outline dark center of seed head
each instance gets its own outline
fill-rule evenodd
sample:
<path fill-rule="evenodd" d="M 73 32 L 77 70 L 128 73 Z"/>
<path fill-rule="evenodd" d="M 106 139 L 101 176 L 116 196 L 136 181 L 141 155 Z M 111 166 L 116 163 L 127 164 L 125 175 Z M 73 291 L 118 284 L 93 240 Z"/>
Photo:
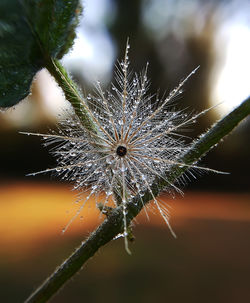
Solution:
<path fill-rule="evenodd" d="M 121 157 L 124 157 L 125 156 L 127 152 L 127 148 L 124 146 L 118 146 L 116 150 L 117 155 Z"/>

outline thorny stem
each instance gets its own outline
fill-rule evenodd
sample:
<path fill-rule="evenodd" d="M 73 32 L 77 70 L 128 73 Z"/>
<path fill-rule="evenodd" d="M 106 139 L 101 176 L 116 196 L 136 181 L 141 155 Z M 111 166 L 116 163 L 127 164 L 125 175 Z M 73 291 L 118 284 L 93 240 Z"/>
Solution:
<path fill-rule="evenodd" d="M 100 226 L 81 244 L 69 258 L 65 260 L 45 282 L 24 302 L 27 303 L 38 303 L 47 302 L 74 274 L 78 272 L 89 258 L 93 256 L 98 249 L 110 241 L 116 236 L 123 231 L 123 206 L 121 205 L 109 212 L 108 216 Z M 182 167 L 173 164 L 171 171 L 167 173 L 167 180 L 173 182 L 185 172 L 191 164 L 195 163 L 203 156 L 223 138 L 231 132 L 238 124 L 241 121 L 250 114 L 250 97 L 229 114 L 214 125 L 191 146 L 191 148 L 177 161 L 187 164 Z M 152 193 L 148 190 L 143 197 L 136 196 L 127 206 L 128 212 L 126 216 L 127 217 L 127 227 L 133 219 L 141 210 L 145 204 L 152 200 L 152 195 L 157 196 L 162 189 L 166 186 L 166 182 L 162 179 L 156 179 L 151 189 Z"/>

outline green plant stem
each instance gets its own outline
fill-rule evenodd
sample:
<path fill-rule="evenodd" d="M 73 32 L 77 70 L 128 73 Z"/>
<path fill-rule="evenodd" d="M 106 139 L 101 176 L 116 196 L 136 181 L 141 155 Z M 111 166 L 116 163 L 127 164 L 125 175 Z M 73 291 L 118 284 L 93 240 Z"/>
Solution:
<path fill-rule="evenodd" d="M 53 296 L 73 275 L 79 271 L 87 260 L 94 255 L 99 248 L 109 242 L 116 236 L 123 231 L 123 215 L 122 206 L 120 206 L 108 213 L 107 217 L 101 225 L 81 244 L 69 258 L 65 260 L 45 282 L 24 302 L 29 303 L 47 302 L 49 298 Z M 203 156 L 223 138 L 231 132 L 237 124 L 250 114 L 250 97 L 229 114 L 214 125 L 192 145 L 188 152 L 181 157 L 178 161 L 187 164 L 180 168 L 177 164 L 173 166 L 170 173 L 167 173 L 169 182 L 172 182 L 182 175 L 188 168 L 192 164 L 198 161 Z M 152 200 L 152 195 L 148 190 L 141 199 L 136 196 L 128 205 L 127 223 L 128 225 L 141 210 L 145 204 Z M 152 190 L 153 194 L 157 196 L 162 189 L 167 185 L 165 180 L 156 180 L 153 185 Z"/>
<path fill-rule="evenodd" d="M 89 131 L 95 133 L 99 133 L 95 123 L 92 118 L 83 97 L 79 92 L 79 89 L 74 82 L 69 76 L 64 68 L 58 60 L 47 57 L 46 62 L 46 67 L 47 69 L 55 79 L 58 84 L 62 89 L 65 95 L 66 100 L 70 102 L 76 114 L 82 122 L 83 126 Z"/>

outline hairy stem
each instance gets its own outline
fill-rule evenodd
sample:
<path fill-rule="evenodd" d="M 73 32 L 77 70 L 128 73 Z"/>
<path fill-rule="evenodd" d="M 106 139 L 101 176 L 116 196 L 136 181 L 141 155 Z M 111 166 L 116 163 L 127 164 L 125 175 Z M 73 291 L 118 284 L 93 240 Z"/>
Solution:
<path fill-rule="evenodd" d="M 59 61 L 50 57 L 48 57 L 46 61 L 46 67 L 47 69 L 55 79 L 58 84 L 62 89 L 64 93 L 65 97 L 71 104 L 76 114 L 79 118 L 86 129 L 93 133 L 99 134 L 99 132 L 94 121 L 93 120 L 90 114 L 88 107 L 83 98 L 79 92 L 79 89 L 72 79 L 71 79 L 66 71 Z"/>
<path fill-rule="evenodd" d="M 73 275 L 79 271 L 87 260 L 94 255 L 99 248 L 109 242 L 117 235 L 123 231 L 123 213 L 122 204 L 118 207 L 110 211 L 108 216 L 100 226 L 92 233 L 88 239 L 83 242 L 67 260 L 63 262 L 47 280 L 24 302 L 29 303 L 47 302 L 49 298 L 53 296 Z M 250 114 L 250 97 L 229 114 L 214 125 L 191 146 L 191 148 L 177 161 L 184 163 L 183 167 L 174 164 L 171 171 L 166 173 L 170 182 L 174 182 L 179 177 L 188 169 L 188 166 L 196 162 L 203 156 L 223 138 L 231 132 L 238 124 L 241 121 Z M 152 187 L 152 192 L 147 191 L 143 197 L 136 197 L 127 205 L 128 213 L 126 217 L 128 226 L 131 221 L 141 210 L 145 204 L 152 200 L 152 193 L 157 196 L 162 189 L 167 185 L 163 179 L 156 179 Z"/>

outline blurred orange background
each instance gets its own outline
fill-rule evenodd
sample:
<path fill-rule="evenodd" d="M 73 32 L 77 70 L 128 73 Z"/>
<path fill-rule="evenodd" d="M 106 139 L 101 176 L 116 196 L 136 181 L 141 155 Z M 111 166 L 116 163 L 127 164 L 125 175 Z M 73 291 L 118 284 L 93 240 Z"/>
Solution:
<path fill-rule="evenodd" d="M 250 250 L 249 234 L 250 230 L 250 195 L 237 193 L 187 192 L 184 198 L 177 197 L 173 200 L 165 195 L 161 197 L 171 208 L 171 224 L 177 235 L 177 239 L 173 238 L 160 215 L 151 213 L 149 222 L 143 211 L 135 221 L 134 231 L 136 238 L 135 244 L 130 244 L 132 256 L 126 254 L 122 237 L 110 243 L 96 254 L 76 277 L 57 295 L 53 298 L 51 302 L 102 302 L 105 294 L 110 302 L 124 302 L 128 300 L 132 302 L 165 302 L 165 300 L 195 302 L 212 300 L 216 302 L 235 302 L 248 300 L 250 296 L 249 290 Z M 68 185 L 33 182 L 13 182 L 0 187 L 0 210 L 1 214 L 0 229 L 0 239 L 1 297 L 4 302 L 17 302 L 24 300 L 31 291 L 67 257 L 89 234 L 101 221 L 99 213 L 95 207 L 95 201 L 90 201 L 81 214 L 82 218 L 77 218 L 63 235 L 62 230 L 76 211 L 75 194 Z"/>

